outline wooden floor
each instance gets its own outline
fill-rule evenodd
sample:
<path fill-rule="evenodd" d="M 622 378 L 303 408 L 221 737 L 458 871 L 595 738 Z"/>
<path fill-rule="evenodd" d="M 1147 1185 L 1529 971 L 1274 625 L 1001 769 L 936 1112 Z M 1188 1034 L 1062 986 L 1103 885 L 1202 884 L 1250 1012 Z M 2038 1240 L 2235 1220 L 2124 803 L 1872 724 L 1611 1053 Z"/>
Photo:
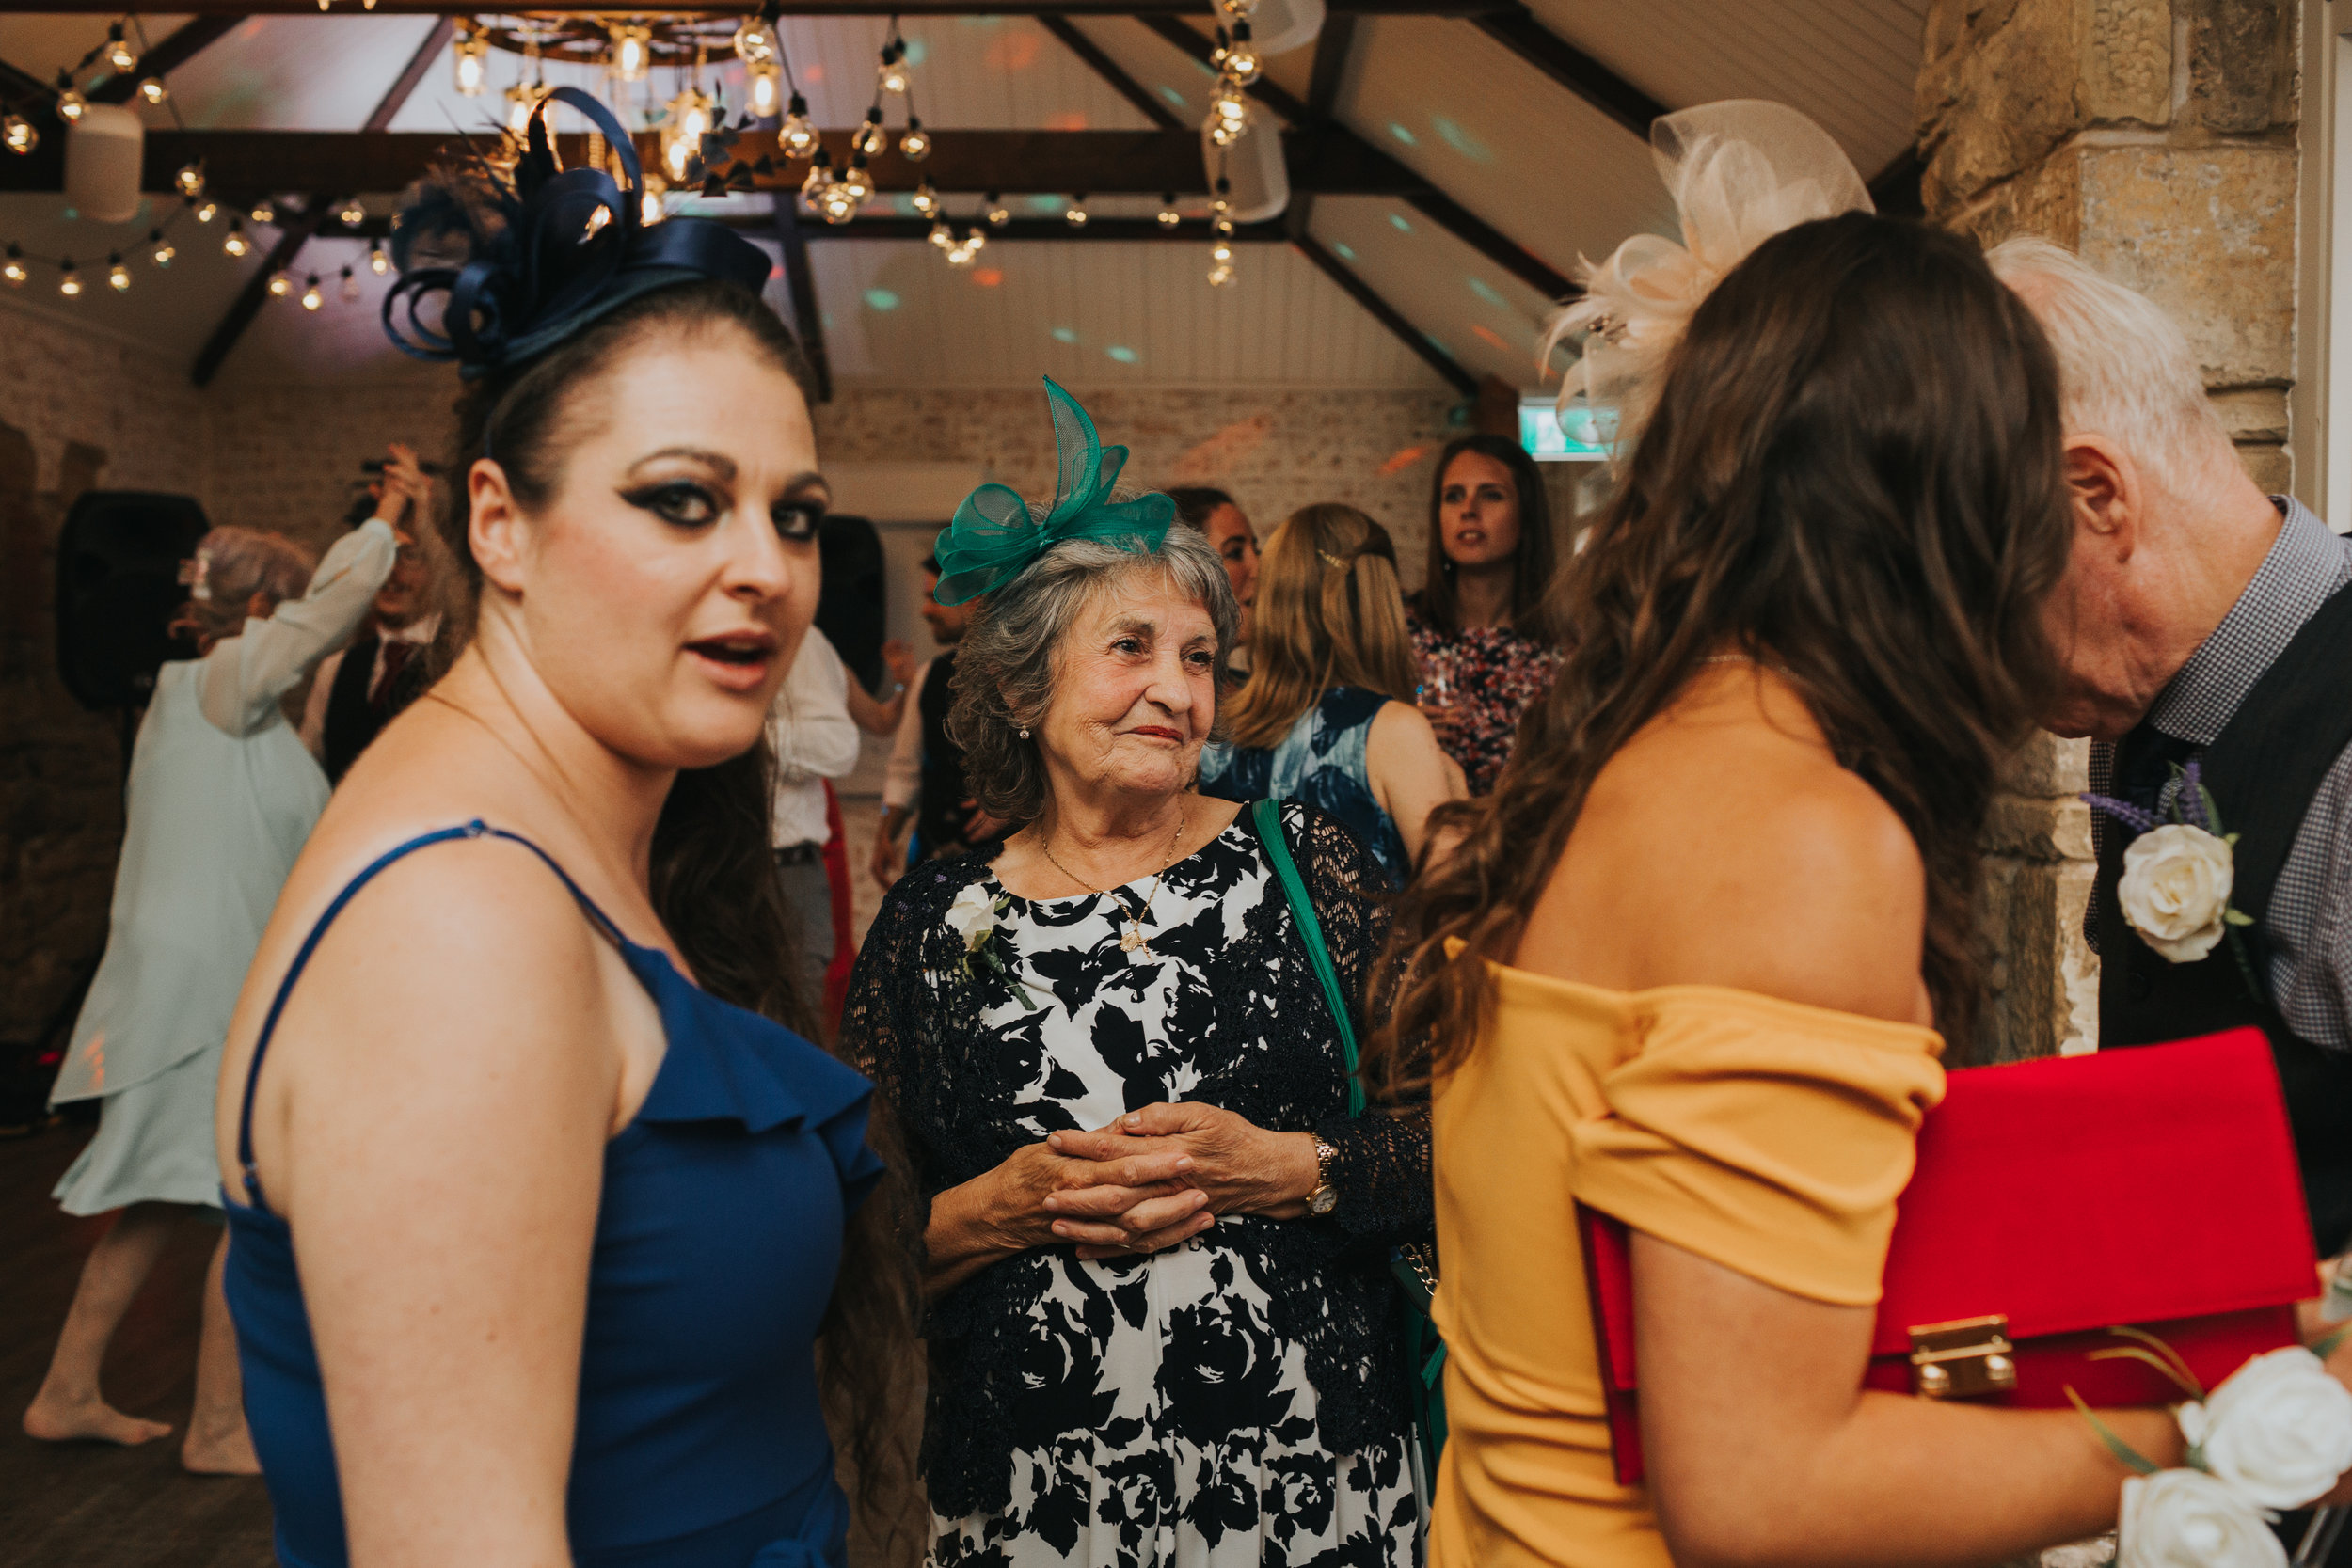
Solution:
<path fill-rule="evenodd" d="M 135 1449 L 39 1443 L 24 1435 L 19 1418 L 41 1377 L 84 1259 L 104 1224 L 64 1216 L 48 1194 L 92 1130 L 76 1124 L 0 1145 L 0 1568 L 266 1568 L 272 1561 L 269 1504 L 260 1479 L 191 1477 L 178 1466 L 178 1442 L 189 1414 L 203 1271 L 218 1231 L 192 1224 L 172 1246 L 121 1328 L 105 1369 L 104 1387 L 112 1402 L 129 1413 L 173 1423 L 173 1436 Z"/>

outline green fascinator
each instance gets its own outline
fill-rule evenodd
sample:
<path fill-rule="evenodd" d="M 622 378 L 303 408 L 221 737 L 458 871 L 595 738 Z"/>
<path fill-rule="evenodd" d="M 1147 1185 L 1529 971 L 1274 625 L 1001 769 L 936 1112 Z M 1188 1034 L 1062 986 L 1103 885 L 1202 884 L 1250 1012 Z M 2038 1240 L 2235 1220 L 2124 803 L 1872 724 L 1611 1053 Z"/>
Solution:
<path fill-rule="evenodd" d="M 1102 447 L 1090 418 L 1073 397 L 1049 377 L 1044 382 L 1055 427 L 1058 467 L 1057 496 L 1048 515 L 1041 522 L 1033 518 L 1023 497 L 1008 486 L 992 483 L 978 487 L 960 504 L 949 526 L 940 533 L 935 551 L 941 573 L 934 598 L 943 605 L 955 606 L 1008 584 L 1050 547 L 1069 540 L 1090 538 L 1139 552 L 1157 549 L 1176 517 L 1176 505 L 1170 497 L 1153 492 L 1124 502 L 1110 499 L 1128 455 L 1125 446 Z"/>

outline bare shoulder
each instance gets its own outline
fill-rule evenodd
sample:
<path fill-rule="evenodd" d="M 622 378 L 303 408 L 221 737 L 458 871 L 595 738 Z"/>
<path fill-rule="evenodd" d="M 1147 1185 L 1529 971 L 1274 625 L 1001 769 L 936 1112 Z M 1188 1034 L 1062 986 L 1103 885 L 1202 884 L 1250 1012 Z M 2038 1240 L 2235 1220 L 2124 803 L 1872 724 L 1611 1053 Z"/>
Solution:
<path fill-rule="evenodd" d="M 1367 738 L 1367 747 L 1385 750 L 1389 748 L 1436 751 L 1438 747 L 1436 733 L 1425 714 L 1416 705 L 1391 698 L 1375 712 Z"/>
<path fill-rule="evenodd" d="M 1748 990 L 1814 1006 L 1905 1022 L 1926 1022 L 1920 974 L 1926 908 L 1925 863 L 1903 821 L 1868 783 L 1838 764 L 1801 709 L 1772 699 L 1765 705 L 1724 703 L 1677 711 L 1648 727 L 1605 766 L 1529 925 L 1521 961 L 1552 974 L 1586 965 L 1601 972 L 1564 975 L 1626 990 L 1677 984 L 1710 984 Z"/>

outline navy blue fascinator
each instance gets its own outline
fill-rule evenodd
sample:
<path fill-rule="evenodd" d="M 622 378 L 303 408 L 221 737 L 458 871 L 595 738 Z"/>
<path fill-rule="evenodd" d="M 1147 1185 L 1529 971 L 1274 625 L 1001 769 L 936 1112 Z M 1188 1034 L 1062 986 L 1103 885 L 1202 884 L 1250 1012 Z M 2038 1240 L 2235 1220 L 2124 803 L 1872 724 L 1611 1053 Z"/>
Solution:
<path fill-rule="evenodd" d="M 429 184 L 403 209 L 392 236 L 392 254 L 403 277 L 383 302 L 383 325 L 394 344 L 417 358 L 457 362 L 468 380 L 530 361 L 631 299 L 675 283 L 705 279 L 734 281 L 756 293 L 771 273 L 767 254 L 720 222 L 680 216 L 645 226 L 639 212 L 644 179 L 632 139 L 605 106 L 579 88 L 554 88 L 532 114 L 523 150 L 510 181 L 481 159 Z M 628 183 L 626 191 L 600 166 L 559 169 L 546 119 L 548 105 L 561 101 L 589 117 L 620 158 Z M 437 331 L 419 314 L 437 295 L 443 301 Z"/>

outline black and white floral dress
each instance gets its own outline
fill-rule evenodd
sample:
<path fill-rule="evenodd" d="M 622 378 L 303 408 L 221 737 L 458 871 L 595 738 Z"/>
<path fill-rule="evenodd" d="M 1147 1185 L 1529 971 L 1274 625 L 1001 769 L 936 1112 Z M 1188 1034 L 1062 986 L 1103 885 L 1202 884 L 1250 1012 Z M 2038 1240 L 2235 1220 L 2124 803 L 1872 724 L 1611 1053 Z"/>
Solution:
<path fill-rule="evenodd" d="M 1256 842 L 1240 822 L 1170 870 L 1143 915 L 1147 949 L 1122 951 L 1120 907 L 1102 894 L 1031 901 L 1004 893 L 985 865 L 995 850 L 921 867 L 898 884 L 861 955 L 844 1033 L 854 1057 L 878 1077 L 925 1196 L 979 1175 L 1055 1129 L 1103 1127 L 1125 1111 L 1166 1100 L 1216 1103 L 1269 1129 L 1314 1131 L 1334 1145 L 1339 1206 L 1328 1219 L 1227 1216 L 1203 1235 L 1151 1258 L 1082 1262 L 1072 1245 L 1039 1248 L 993 1264 L 934 1302 L 928 1326 L 932 1367 L 925 1456 L 937 1563 L 1017 1568 L 1240 1568 L 1247 1564 L 1409 1566 L 1419 1535 L 1396 1294 L 1387 1274 L 1387 1247 L 1429 1232 L 1426 1114 L 1347 1118 L 1342 1051 L 1279 888 Z M 1343 828 L 1306 807 L 1283 815 L 1343 976 L 1355 995 L 1382 932 L 1377 872 Z M 987 946 L 1004 965 L 970 964 L 946 913 L 966 889 L 999 903 Z M 1120 891 L 1141 908 L 1149 879 Z"/>

